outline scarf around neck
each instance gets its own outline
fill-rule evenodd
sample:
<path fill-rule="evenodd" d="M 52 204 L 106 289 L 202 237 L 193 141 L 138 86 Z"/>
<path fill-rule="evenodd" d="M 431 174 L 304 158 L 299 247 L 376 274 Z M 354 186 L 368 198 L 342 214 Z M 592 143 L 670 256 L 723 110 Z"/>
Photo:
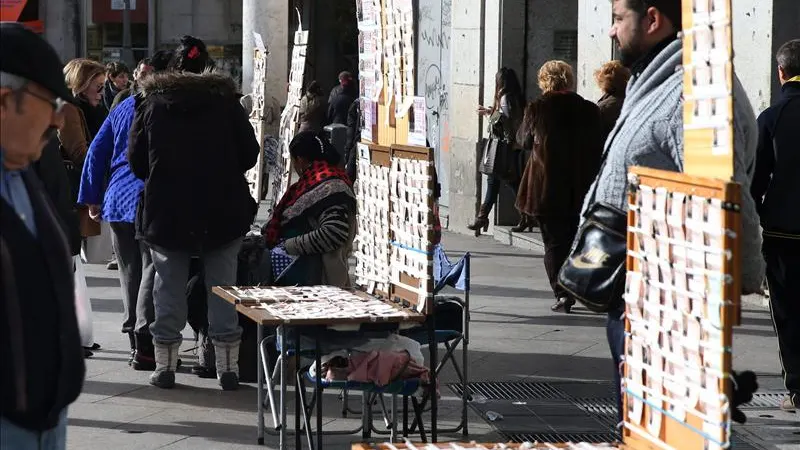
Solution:
<path fill-rule="evenodd" d="M 313 207 L 322 204 L 327 207 L 343 203 L 355 208 L 355 199 L 350 189 L 345 192 L 340 192 L 316 199 L 311 199 L 312 203 L 299 215 L 292 217 L 286 217 L 287 210 L 296 204 L 302 198 L 324 184 L 338 182 L 346 184 L 348 188 L 352 188 L 352 183 L 343 168 L 335 166 L 323 161 L 314 161 L 302 174 L 299 180 L 289 187 L 275 208 L 272 217 L 262 230 L 262 234 L 265 238 L 266 245 L 270 248 L 275 247 L 280 242 L 284 229 L 290 227 L 292 222 L 299 218 L 307 218 L 310 211 L 320 211 Z"/>

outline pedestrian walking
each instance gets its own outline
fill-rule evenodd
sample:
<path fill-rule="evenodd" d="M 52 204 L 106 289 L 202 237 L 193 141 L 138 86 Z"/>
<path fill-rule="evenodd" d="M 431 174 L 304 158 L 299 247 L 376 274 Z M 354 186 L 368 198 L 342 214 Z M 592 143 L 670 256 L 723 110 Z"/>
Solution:
<path fill-rule="evenodd" d="M 599 109 L 603 127 L 602 141 L 604 142 L 612 130 L 621 112 L 624 102 L 627 85 L 630 78 L 630 69 L 622 65 L 621 61 L 615 60 L 606 63 L 599 69 L 595 72 L 595 79 L 599 88 L 603 91 L 603 94 L 597 103 Z"/>
<path fill-rule="evenodd" d="M 154 319 L 152 291 L 155 273 L 149 249 L 143 241 L 137 239 L 134 225 L 137 210 L 144 183 L 132 173 L 127 158 L 129 133 L 135 112 L 135 97 L 128 97 L 112 110 L 89 148 L 83 168 L 78 203 L 87 206 L 93 218 L 110 224 L 112 243 L 118 262 L 118 270 L 122 291 L 124 312 L 121 331 L 129 337 L 131 352 L 129 363 L 135 370 L 155 370 L 153 343 L 149 328 Z M 153 67 L 158 73 L 165 70 L 172 56 L 172 52 L 160 51 L 153 56 Z"/>
<path fill-rule="evenodd" d="M 784 376 L 785 385 L 789 393 L 780 406 L 786 411 L 795 411 L 800 403 L 800 303 L 797 298 L 800 294 L 800 212 L 797 208 L 797 199 L 800 194 L 800 180 L 797 176 L 797 168 L 800 164 L 800 73 L 800 39 L 795 39 L 784 44 L 777 52 L 778 76 L 782 86 L 780 99 L 758 117 L 759 137 L 755 173 L 751 191 L 759 212 L 763 229 L 763 251 L 766 261 L 766 273 L 770 296 L 770 306 L 778 340 L 779 354 Z"/>
<path fill-rule="evenodd" d="M 514 70 L 503 66 L 496 74 L 495 81 L 494 104 L 489 107 L 479 105 L 477 111 L 479 115 L 488 116 L 488 131 L 490 139 L 496 140 L 498 145 L 497 152 L 506 152 L 501 160 L 506 162 L 500 167 L 495 167 L 494 173 L 488 175 L 487 185 L 484 199 L 474 220 L 467 228 L 474 231 L 476 236 L 480 236 L 482 230 L 487 232 L 490 221 L 489 216 L 496 202 L 502 184 L 506 183 L 511 186 L 515 193 L 519 185 L 520 173 L 520 160 L 521 152 L 515 149 L 516 137 L 518 129 L 523 117 L 524 98 L 519 80 Z M 530 226 L 530 218 L 522 216 L 517 227 L 521 231 Z"/>
<path fill-rule="evenodd" d="M 329 100 L 327 115 L 327 124 L 342 124 L 347 125 L 348 121 L 348 113 L 353 103 L 356 99 L 358 95 L 351 72 L 343 72 L 339 74 L 339 89 L 332 90 Z"/>
<path fill-rule="evenodd" d="M 640 166 L 680 172 L 683 168 L 683 85 L 684 75 L 682 71 L 683 43 L 678 35 L 682 21 L 681 0 L 613 0 L 613 24 L 609 35 L 619 45 L 622 63 L 631 69 L 632 77 L 629 83 L 625 102 L 610 139 L 606 142 L 600 171 L 584 201 L 582 216 L 595 202 L 603 202 L 627 212 L 627 175 L 629 166 Z M 758 215 L 750 191 L 757 141 L 757 131 L 754 114 L 739 80 L 734 76 L 734 180 L 743 185 L 741 206 L 742 226 L 741 241 L 742 259 L 741 283 L 744 294 L 758 292 L 764 275 L 764 261 L 762 257 Z M 624 335 L 623 300 L 619 298 L 616 306 L 608 314 L 607 335 L 614 363 L 614 379 L 619 386 L 620 377 L 618 369 L 624 349 Z M 619 389 L 615 389 L 621 412 Z"/>
<path fill-rule="evenodd" d="M 0 290 L 0 307 L 3 323 L 0 333 L 0 448 L 20 450 L 62 450 L 66 448 L 67 408 L 80 394 L 85 374 L 85 367 L 74 303 L 73 265 L 68 242 L 57 213 L 40 181 L 30 166 L 40 157 L 42 150 L 63 122 L 65 101 L 76 101 L 64 82 L 62 65 L 54 49 L 39 36 L 19 23 L 0 23 L 0 159 L 0 208 L 3 218 L 0 222 L 0 272 L 3 281 Z"/>
<path fill-rule="evenodd" d="M 307 87 L 305 92 L 300 101 L 298 112 L 298 133 L 308 131 L 317 132 L 321 132 L 326 118 L 327 103 L 325 101 L 322 89 L 316 81 L 312 81 Z"/>
<path fill-rule="evenodd" d="M 149 328 L 154 340 L 156 367 L 150 378 L 151 384 L 163 388 L 174 387 L 179 348 L 187 319 L 186 288 L 191 257 L 196 256 L 202 261 L 208 298 L 209 332 L 215 347 L 217 377 L 223 390 L 237 389 L 238 385 L 238 360 L 241 332 L 235 307 L 210 292 L 212 286 L 236 284 L 237 261 L 242 238 L 249 230 L 258 207 L 251 196 L 245 173 L 256 164 L 260 146 L 247 116 L 239 101 L 234 81 L 228 76 L 209 70 L 213 63 L 202 40 L 184 35 L 167 72 L 154 74 L 141 81 L 141 95 L 136 97 L 136 113 L 131 127 L 128 156 L 131 170 L 145 184 L 136 222 L 136 236 L 149 246 L 156 273 L 153 290 L 155 319 Z"/>
<path fill-rule="evenodd" d="M 597 172 L 602 151 L 602 130 L 599 110 L 596 105 L 575 93 L 575 78 L 571 66 L 563 61 L 549 61 L 542 66 L 538 74 L 539 86 L 543 93 L 540 98 L 528 104 L 518 137 L 521 146 L 532 151 L 522 175 L 515 205 L 523 217 L 531 217 L 539 224 L 545 249 L 544 264 L 555 298 L 551 310 L 569 313 L 575 302 L 557 282 L 559 270 L 568 256 L 579 224 L 579 214 L 584 197 Z"/>
<path fill-rule="evenodd" d="M 109 113 L 113 108 L 113 104 L 116 97 L 121 91 L 128 89 L 131 76 L 130 70 L 127 65 L 121 62 L 113 62 L 106 65 L 106 78 L 103 89 L 102 96 L 103 105 Z"/>

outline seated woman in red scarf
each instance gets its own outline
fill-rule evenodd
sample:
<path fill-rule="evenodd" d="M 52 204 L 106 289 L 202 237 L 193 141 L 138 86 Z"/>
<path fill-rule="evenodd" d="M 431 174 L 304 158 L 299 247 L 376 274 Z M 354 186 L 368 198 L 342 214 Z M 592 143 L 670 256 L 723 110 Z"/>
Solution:
<path fill-rule="evenodd" d="M 346 288 L 350 286 L 348 261 L 356 231 L 356 200 L 351 183 L 344 169 L 339 165 L 341 157 L 335 148 L 320 134 L 308 131 L 297 134 L 288 147 L 293 167 L 300 177 L 299 181 L 291 185 L 277 205 L 270 220 L 262 230 L 267 246 L 272 249 L 273 263 L 282 258 L 292 260 L 291 266 L 278 277 L 277 285 L 328 285 Z"/>

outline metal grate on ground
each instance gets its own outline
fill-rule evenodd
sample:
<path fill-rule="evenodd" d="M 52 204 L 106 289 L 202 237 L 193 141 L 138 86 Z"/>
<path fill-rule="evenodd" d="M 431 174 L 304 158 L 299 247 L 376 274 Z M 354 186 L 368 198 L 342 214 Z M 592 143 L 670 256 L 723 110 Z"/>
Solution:
<path fill-rule="evenodd" d="M 576 443 L 583 442 L 595 444 L 618 442 L 618 438 L 616 433 L 589 434 L 585 433 L 550 433 L 520 434 L 509 434 L 498 432 L 502 437 L 507 440 L 514 443 L 531 442 L 567 443 L 569 442 Z"/>
<path fill-rule="evenodd" d="M 586 432 L 559 433 L 559 427 L 553 427 L 554 433 L 545 433 L 534 430 L 524 433 L 506 428 L 502 422 L 487 421 L 503 438 L 513 442 L 573 442 L 606 443 L 618 441 L 616 408 L 611 383 L 573 382 L 474 382 L 469 384 L 474 403 L 469 404 L 485 420 L 485 401 L 504 400 L 509 402 L 529 400 L 556 400 L 567 401 L 586 413 L 598 422 L 607 427 L 608 433 L 599 433 L 587 426 Z M 754 394 L 753 400 L 741 408 L 776 408 L 786 393 L 772 391 Z M 731 445 L 738 450 L 763 450 L 764 447 L 756 445 L 734 430 L 731 437 Z M 452 383 L 447 385 L 456 395 L 461 396 L 461 384 Z"/>
<path fill-rule="evenodd" d="M 765 409 L 778 408 L 786 395 L 784 392 L 762 392 L 753 394 L 753 399 L 748 403 L 740 406 L 741 409 Z"/>
<path fill-rule="evenodd" d="M 539 382 L 471 382 L 469 385 L 471 393 L 473 397 L 480 396 L 488 400 L 514 400 L 537 399 L 566 399 L 570 397 L 565 393 L 556 388 L 549 383 Z M 449 388 L 458 396 L 462 396 L 462 385 L 459 383 L 449 383 Z"/>

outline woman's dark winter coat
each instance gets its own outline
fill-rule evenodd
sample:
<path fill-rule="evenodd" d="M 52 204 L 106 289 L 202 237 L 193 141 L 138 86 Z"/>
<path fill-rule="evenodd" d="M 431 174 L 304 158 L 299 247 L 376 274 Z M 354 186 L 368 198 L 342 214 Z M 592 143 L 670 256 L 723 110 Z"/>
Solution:
<path fill-rule="evenodd" d="M 317 93 L 307 92 L 300 100 L 298 115 L 298 133 L 308 131 L 321 132 L 326 120 L 327 104 L 323 96 Z"/>
<path fill-rule="evenodd" d="M 230 77 L 214 73 L 201 74 L 166 72 L 153 75 L 141 81 L 141 92 L 136 99 L 136 112 L 129 140 L 129 162 L 134 175 L 146 181 L 136 220 L 137 237 L 152 245 L 169 250 L 201 252 L 215 249 L 245 235 L 254 219 L 257 208 L 244 173 L 255 165 L 259 151 L 259 146 L 247 115 L 238 100 L 235 84 Z"/>
<path fill-rule="evenodd" d="M 53 138 L 46 144 L 38 161 L 32 165 L 53 203 L 67 238 L 73 256 L 80 254 L 81 244 L 81 235 L 79 226 L 78 215 L 71 193 L 70 181 L 60 153 L 58 138 Z"/>
<path fill-rule="evenodd" d="M 600 114 L 602 125 L 602 137 L 604 142 L 613 129 L 620 114 L 624 102 L 625 94 L 623 90 L 621 93 L 605 93 L 600 99 L 597 104 Z"/>
<path fill-rule="evenodd" d="M 534 102 L 533 152 L 525 168 L 518 193 L 516 205 L 521 212 L 533 216 L 550 216 L 577 217 L 585 195 L 598 170 L 602 152 L 602 136 L 601 123 L 598 107 L 593 103 L 572 92 L 551 92 L 544 95 Z"/>

